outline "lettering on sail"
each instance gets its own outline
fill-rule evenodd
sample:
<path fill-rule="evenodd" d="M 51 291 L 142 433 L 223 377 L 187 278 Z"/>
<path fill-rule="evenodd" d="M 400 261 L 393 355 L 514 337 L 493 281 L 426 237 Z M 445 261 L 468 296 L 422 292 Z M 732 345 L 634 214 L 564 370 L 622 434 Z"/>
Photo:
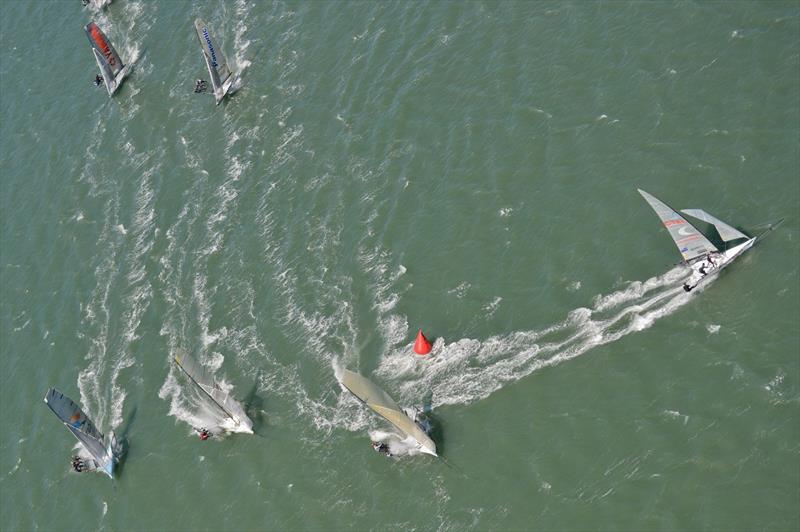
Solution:
<path fill-rule="evenodd" d="M 116 62 L 113 53 L 108 45 L 99 29 L 95 24 L 91 28 L 91 33 L 93 38 L 95 42 L 98 46 L 100 50 L 111 66 L 115 66 Z"/>

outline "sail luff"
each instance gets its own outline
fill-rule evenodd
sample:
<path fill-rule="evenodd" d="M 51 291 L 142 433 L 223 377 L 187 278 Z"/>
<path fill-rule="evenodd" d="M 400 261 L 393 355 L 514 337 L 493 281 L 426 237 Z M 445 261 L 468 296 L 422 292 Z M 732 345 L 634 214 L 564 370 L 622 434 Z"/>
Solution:
<path fill-rule="evenodd" d="M 690 261 L 711 252 L 718 252 L 717 248 L 695 227 L 668 205 L 639 188 L 639 192 L 658 215 L 685 261 Z"/>

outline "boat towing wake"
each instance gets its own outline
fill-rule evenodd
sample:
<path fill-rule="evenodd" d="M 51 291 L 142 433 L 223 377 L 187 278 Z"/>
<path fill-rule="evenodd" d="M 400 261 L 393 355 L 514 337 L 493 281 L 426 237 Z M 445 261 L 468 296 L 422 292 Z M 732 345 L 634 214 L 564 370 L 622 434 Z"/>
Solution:
<path fill-rule="evenodd" d="M 662 275 L 643 282 L 630 282 L 623 288 L 607 295 L 596 296 L 592 308 L 578 308 L 569 312 L 565 320 L 537 330 L 518 331 L 481 340 L 465 338 L 449 343 L 437 339 L 431 356 L 426 357 L 412 356 L 410 344 L 397 347 L 382 358 L 375 373 L 378 379 L 390 384 L 391 393 L 396 393 L 402 404 L 417 404 L 425 397 L 431 396 L 429 408 L 452 404 L 467 404 L 487 397 L 507 384 L 518 381 L 536 371 L 578 357 L 594 347 L 614 342 L 630 334 L 647 328 L 659 319 L 672 313 L 690 300 L 696 292 L 685 293 L 680 283 L 687 274 L 686 267 L 678 266 Z"/>

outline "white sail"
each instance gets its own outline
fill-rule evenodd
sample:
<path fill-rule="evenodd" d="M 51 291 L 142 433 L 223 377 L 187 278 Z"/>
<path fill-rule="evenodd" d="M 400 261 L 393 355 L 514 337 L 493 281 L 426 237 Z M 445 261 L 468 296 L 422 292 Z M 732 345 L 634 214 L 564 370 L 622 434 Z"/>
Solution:
<path fill-rule="evenodd" d="M 682 212 L 692 217 L 708 223 L 714 226 L 722 239 L 727 242 L 733 240 L 751 238 L 731 226 L 700 209 L 682 209 Z"/>
<path fill-rule="evenodd" d="M 99 68 L 109 95 L 112 96 L 118 89 L 127 72 L 124 64 L 120 57 L 110 42 L 105 35 L 94 22 L 89 22 L 84 29 L 91 45 L 95 59 Z"/>
<path fill-rule="evenodd" d="M 686 262 L 711 253 L 719 251 L 701 232 L 673 209 L 653 196 L 638 188 L 639 192 L 655 211 L 668 231 Z"/>
<path fill-rule="evenodd" d="M 235 78 L 233 77 L 222 52 L 214 40 L 208 27 L 199 17 L 195 22 L 196 35 L 199 39 L 213 88 L 216 103 L 219 104 L 220 102 L 229 91 Z"/>
<path fill-rule="evenodd" d="M 114 466 L 117 460 L 115 453 L 117 446 L 115 437 L 112 432 L 108 442 L 104 436 L 80 408 L 70 399 L 54 388 L 50 388 L 44 398 L 46 404 L 78 440 L 95 461 L 98 468 L 112 478 Z"/>
<path fill-rule="evenodd" d="M 174 356 L 176 363 L 191 380 L 197 385 L 200 390 L 204 392 L 223 413 L 233 421 L 237 428 L 247 432 L 252 432 L 252 422 L 248 417 L 239 403 L 220 387 L 210 374 L 206 371 L 204 367 L 192 358 L 184 354 Z"/>
<path fill-rule="evenodd" d="M 427 434 L 402 410 L 398 406 L 390 396 L 376 385 L 359 374 L 343 369 L 341 373 L 341 384 L 374 411 L 391 423 L 405 435 L 413 438 L 419 445 L 420 451 L 437 456 L 435 444 Z"/>

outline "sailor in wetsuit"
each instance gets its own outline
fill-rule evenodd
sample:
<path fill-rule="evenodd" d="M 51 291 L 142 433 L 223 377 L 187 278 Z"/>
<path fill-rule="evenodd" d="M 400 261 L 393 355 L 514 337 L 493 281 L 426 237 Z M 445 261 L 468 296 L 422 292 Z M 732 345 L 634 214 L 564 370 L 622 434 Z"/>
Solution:
<path fill-rule="evenodd" d="M 718 254 L 716 254 L 709 252 L 704 260 L 697 269 L 697 275 L 693 274 L 687 282 L 683 286 L 684 291 L 689 292 L 699 283 L 701 279 L 718 267 L 716 260 Z"/>
<path fill-rule="evenodd" d="M 203 441 L 204 441 L 208 440 L 211 434 L 207 429 L 203 428 L 199 429 L 195 429 L 197 430 L 199 434 L 199 438 Z"/>
<path fill-rule="evenodd" d="M 377 452 L 384 454 L 388 457 L 392 457 L 392 455 L 387 444 L 383 442 L 374 442 L 374 440 L 371 444 L 373 449 Z"/>
<path fill-rule="evenodd" d="M 95 86 L 99 87 L 103 82 L 103 80 L 102 76 L 98 74 L 94 79 L 94 82 Z"/>
<path fill-rule="evenodd" d="M 195 93 L 204 93 L 206 90 L 206 81 L 202 80 L 203 79 L 198 79 L 196 82 L 194 90 Z"/>
<path fill-rule="evenodd" d="M 83 462 L 80 457 L 76 456 L 73 456 L 71 464 L 74 471 L 80 473 L 84 471 L 85 470 L 85 466 Z"/>

